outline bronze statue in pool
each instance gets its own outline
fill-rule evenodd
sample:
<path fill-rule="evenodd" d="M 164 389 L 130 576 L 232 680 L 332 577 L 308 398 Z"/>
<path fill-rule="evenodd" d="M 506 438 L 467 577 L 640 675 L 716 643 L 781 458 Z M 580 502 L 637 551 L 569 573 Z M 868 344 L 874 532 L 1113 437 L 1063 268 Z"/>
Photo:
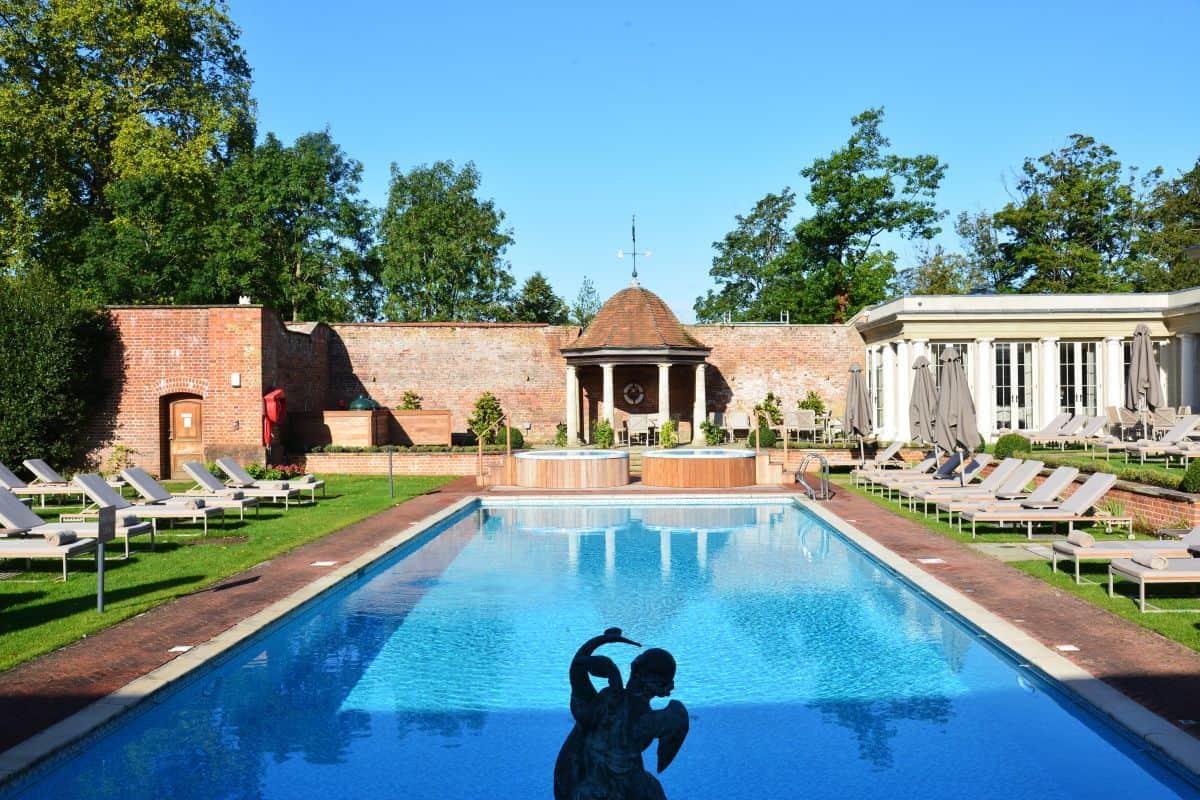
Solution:
<path fill-rule="evenodd" d="M 554 775 L 554 800 L 666 800 L 659 781 L 643 768 L 642 752 L 657 738 L 657 771 L 661 773 L 673 760 L 688 733 L 689 719 L 685 706 L 677 700 L 671 700 L 662 711 L 650 707 L 651 698 L 669 696 L 674 687 L 675 660 L 667 651 L 653 647 L 644 651 L 632 661 L 628 686 L 624 685 L 620 671 L 610 658 L 593 654 L 600 647 L 611 642 L 642 646 L 624 637 L 619 628 L 611 628 L 581 645 L 570 666 L 571 710 L 575 723 L 557 758 Z M 597 692 L 589 677 L 607 680 L 608 686 Z"/>

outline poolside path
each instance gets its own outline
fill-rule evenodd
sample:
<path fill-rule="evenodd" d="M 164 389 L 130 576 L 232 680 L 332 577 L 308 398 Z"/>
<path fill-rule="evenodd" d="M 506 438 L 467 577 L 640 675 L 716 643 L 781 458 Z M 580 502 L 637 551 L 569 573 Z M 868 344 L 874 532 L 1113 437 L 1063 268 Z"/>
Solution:
<path fill-rule="evenodd" d="M 1179 727 L 1200 739 L 1200 654 L 1035 578 L 953 540 L 938 535 L 842 488 L 826 507 L 886 547 L 1019 628 L 1053 650 L 1064 644 L 1077 647 L 1078 651 L 1059 651 L 1061 655 Z M 918 559 L 941 558 L 945 564 L 922 564 Z"/>
<path fill-rule="evenodd" d="M 462 478 L 228 578 L 211 587 L 176 600 L 0 674 L 0 753 L 176 657 L 171 647 L 201 644 L 321 576 L 325 570 L 312 564 L 317 561 L 347 562 L 417 521 L 477 492 L 474 477 Z"/>

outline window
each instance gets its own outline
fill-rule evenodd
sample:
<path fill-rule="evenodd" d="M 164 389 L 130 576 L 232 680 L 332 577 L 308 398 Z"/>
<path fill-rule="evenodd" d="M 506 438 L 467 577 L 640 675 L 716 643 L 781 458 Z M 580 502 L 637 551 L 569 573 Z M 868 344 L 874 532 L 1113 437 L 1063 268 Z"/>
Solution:
<path fill-rule="evenodd" d="M 871 389 L 874 412 L 874 426 L 876 430 L 882 428 L 884 423 L 884 409 L 882 383 L 884 373 L 882 351 L 877 349 L 871 353 L 873 359 L 872 370 L 873 379 Z"/>
<path fill-rule="evenodd" d="M 1034 342 L 999 342 L 994 345 L 995 395 L 995 429 L 1028 430 L 1032 428 Z"/>
<path fill-rule="evenodd" d="M 968 379 L 968 383 L 971 384 L 974 369 L 971 364 L 969 344 L 965 342 L 930 342 L 929 347 L 929 354 L 930 368 L 933 374 L 936 386 L 941 387 L 941 377 L 940 373 L 941 365 L 940 359 L 942 354 L 946 349 L 955 348 L 959 351 L 962 363 Z"/>

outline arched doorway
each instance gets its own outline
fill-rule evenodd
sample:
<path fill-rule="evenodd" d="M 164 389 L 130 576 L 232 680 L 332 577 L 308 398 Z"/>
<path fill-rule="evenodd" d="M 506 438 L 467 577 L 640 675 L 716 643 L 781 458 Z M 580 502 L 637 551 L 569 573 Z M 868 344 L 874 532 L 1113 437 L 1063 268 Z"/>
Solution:
<path fill-rule="evenodd" d="M 205 461 L 203 398 L 192 393 L 177 393 L 160 397 L 160 476 L 174 478 L 183 477 L 182 464 L 191 461 Z"/>

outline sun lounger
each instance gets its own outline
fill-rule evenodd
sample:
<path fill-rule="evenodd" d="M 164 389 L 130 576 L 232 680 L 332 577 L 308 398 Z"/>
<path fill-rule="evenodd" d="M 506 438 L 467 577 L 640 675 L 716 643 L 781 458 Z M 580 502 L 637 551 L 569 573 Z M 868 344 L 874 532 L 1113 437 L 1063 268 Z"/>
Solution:
<path fill-rule="evenodd" d="M 1057 435 L 1061 430 L 1065 424 L 1073 418 L 1071 412 L 1062 412 L 1055 417 L 1040 430 L 1030 436 L 1030 439 L 1050 437 Z"/>
<path fill-rule="evenodd" d="M 95 538 L 98 534 L 98 523 L 93 522 L 59 523 L 47 523 L 28 508 L 17 498 L 6 490 L 0 489 L 0 525 L 6 528 L 22 532 L 30 536 L 45 536 L 66 531 L 74 532 L 81 537 Z M 137 516 L 117 514 L 116 536 L 125 540 L 125 557 L 129 556 L 129 540 L 137 535 L 149 534 L 153 545 L 154 528 L 150 523 L 141 521 Z"/>
<path fill-rule="evenodd" d="M 1029 437 L 1031 444 L 1057 443 L 1061 437 L 1074 434 L 1082 428 L 1086 422 L 1086 415 L 1076 414 L 1060 425 L 1058 429 L 1048 432 L 1044 429 Z"/>
<path fill-rule="evenodd" d="M 238 490 L 219 494 L 199 495 L 174 495 L 141 468 L 132 467 L 121 471 L 124 480 L 137 491 L 147 504 L 158 505 L 190 500 L 196 498 L 203 499 L 206 506 L 226 510 L 235 509 L 239 511 L 240 519 L 244 520 L 244 512 L 247 507 L 258 509 L 259 505 L 258 498 L 246 497 Z"/>
<path fill-rule="evenodd" d="M 190 499 L 158 504 L 132 504 L 118 493 L 98 474 L 75 475 L 74 480 L 84 491 L 92 502 L 98 507 L 112 507 L 120 511 L 128 511 L 142 518 L 149 519 L 157 530 L 157 520 L 161 519 L 189 521 L 193 523 L 201 522 L 206 536 L 208 529 L 208 519 L 213 516 L 223 515 L 223 509 L 206 505 L 203 498 Z M 85 509 L 84 515 L 90 513 Z"/>
<path fill-rule="evenodd" d="M 899 492 L 904 489 L 928 488 L 953 485 L 964 486 L 976 480 L 982 476 L 983 469 L 991 462 L 992 458 L 991 454 L 981 453 L 972 457 L 961 470 L 954 470 L 942 477 L 919 476 L 915 478 L 882 483 L 889 497 L 891 491 Z"/>
<path fill-rule="evenodd" d="M 1138 603 L 1140 612 L 1146 613 L 1145 593 L 1147 584 L 1173 584 L 1200 583 L 1200 559 L 1192 558 L 1155 558 L 1144 555 L 1140 555 L 1132 558 L 1115 559 L 1109 566 L 1109 580 L 1108 593 L 1110 598 L 1114 596 L 1114 578 L 1120 577 L 1136 582 L 1139 588 Z M 1192 611 L 1200 611 L 1200 609 L 1188 609 Z"/>
<path fill-rule="evenodd" d="M 860 485 L 860 478 L 869 473 L 879 470 L 903 468 L 904 462 L 896 457 L 903 444 L 899 441 L 894 441 L 883 451 L 878 453 L 863 466 L 853 468 L 851 472 L 855 485 Z"/>
<path fill-rule="evenodd" d="M 201 496 L 212 494 L 220 495 L 241 491 L 245 497 L 252 497 L 265 501 L 282 502 L 287 510 L 291 499 L 298 497 L 300 489 L 292 488 L 276 488 L 268 487 L 236 489 L 225 485 L 208 471 L 204 464 L 197 462 L 187 462 L 182 465 L 183 470 L 197 483 L 197 488 L 187 492 L 188 495 L 197 494 Z"/>
<path fill-rule="evenodd" d="M 879 488 L 886 490 L 892 486 L 899 485 L 918 479 L 943 478 L 949 478 L 958 467 L 961 462 L 961 454 L 955 453 L 938 465 L 935 459 L 927 459 L 920 464 L 917 469 L 907 470 L 881 470 L 872 477 L 872 483 Z M 925 466 L 931 462 L 932 466 Z"/>
<path fill-rule="evenodd" d="M 1040 472 L 1044 464 L 1039 460 L 1018 461 L 1017 465 L 1002 476 L 998 482 L 994 481 L 989 482 L 1000 470 L 999 465 L 980 485 L 930 491 L 927 496 L 918 498 L 923 503 L 923 511 L 927 513 L 928 505 L 933 504 L 935 517 L 939 519 L 942 509 L 949 514 L 964 508 L 971 508 L 983 503 L 996 502 L 1000 496 L 1009 497 L 1023 496 L 1026 488 Z"/>
<path fill-rule="evenodd" d="M 1111 438 L 1105 432 L 1107 421 L 1102 415 L 1089 419 L 1076 433 L 1057 436 L 1043 442 L 1058 444 L 1064 450 L 1068 444 L 1083 444 L 1086 450 L 1087 444 Z"/>
<path fill-rule="evenodd" d="M 982 500 L 964 501 L 960 504 L 948 503 L 939 503 L 939 509 L 958 514 L 958 530 L 962 532 L 962 513 L 966 511 L 999 510 L 1005 509 L 1018 510 L 1029 508 L 1053 508 L 1060 505 L 1060 496 L 1073 482 L 1080 471 L 1073 467 L 1058 467 L 1040 484 L 1031 492 L 1018 491 L 1010 492 L 998 492 L 995 498 Z"/>
<path fill-rule="evenodd" d="M 909 510 L 914 510 L 917 501 L 925 501 L 940 496 L 962 495 L 969 492 L 977 495 L 992 496 L 999 487 L 1022 463 L 1022 459 L 1011 457 L 1005 459 L 978 483 L 967 486 L 960 486 L 954 481 L 943 481 L 938 485 L 907 485 L 899 489 L 899 494 L 909 500 Z"/>
<path fill-rule="evenodd" d="M 62 577 L 65 582 L 68 576 L 67 559 L 71 556 L 96 550 L 97 541 L 93 538 L 80 537 L 62 544 L 52 544 L 43 537 L 26 539 L 0 539 L 0 559 L 60 559 L 62 563 Z"/>
<path fill-rule="evenodd" d="M 900 467 L 892 468 L 880 467 L 857 473 L 859 478 L 868 487 L 877 485 L 878 479 L 884 476 L 895 476 L 903 474 L 914 475 L 921 474 L 930 475 L 937 465 L 937 460 L 931 456 L 910 467 Z"/>
<path fill-rule="evenodd" d="M 310 492 L 310 499 L 315 502 L 316 489 L 325 487 L 325 482 L 309 474 L 286 480 L 258 480 L 249 475 L 242 466 L 230 457 L 223 457 L 216 460 L 217 466 L 229 477 L 225 485 L 240 489 L 253 488 L 262 489 L 266 488 L 293 489 Z"/>
<path fill-rule="evenodd" d="M 1143 439 L 1137 442 L 1129 443 L 1124 447 L 1125 454 L 1127 461 L 1131 453 L 1137 453 L 1143 464 L 1147 455 L 1166 455 L 1167 448 L 1177 446 L 1189 436 L 1200 423 L 1200 415 L 1189 415 L 1180 419 L 1158 440 Z"/>
<path fill-rule="evenodd" d="M 77 488 L 68 484 L 64 485 L 28 484 L 12 472 L 7 466 L 0 462 L 0 488 L 4 488 L 18 496 L 39 497 L 41 506 L 45 508 L 47 496 L 79 497 L 82 504 L 83 493 Z"/>
<path fill-rule="evenodd" d="M 1080 532 L 1072 533 L 1066 541 L 1054 542 L 1052 548 L 1052 571 L 1056 571 L 1059 557 L 1074 561 L 1074 576 L 1076 584 L 1081 582 L 1080 563 L 1086 560 L 1111 561 L 1115 559 L 1128 559 L 1139 553 L 1157 555 L 1167 558 L 1190 558 L 1189 546 L 1200 545 L 1200 527 L 1196 527 L 1180 539 L 1130 541 L 1132 540 L 1097 541 L 1088 534 Z"/>
<path fill-rule="evenodd" d="M 985 509 L 960 512 L 960 518 L 971 523 L 972 538 L 976 538 L 976 530 L 978 522 L 1009 523 L 1020 523 L 1026 525 L 1028 538 L 1032 539 L 1034 524 L 1066 522 L 1070 534 L 1076 522 L 1094 520 L 1088 514 L 1117 480 L 1115 475 L 1107 473 L 1094 473 L 1068 498 L 1055 508 L 1032 508 L 1030 500 L 1022 501 L 1022 509 Z"/>

